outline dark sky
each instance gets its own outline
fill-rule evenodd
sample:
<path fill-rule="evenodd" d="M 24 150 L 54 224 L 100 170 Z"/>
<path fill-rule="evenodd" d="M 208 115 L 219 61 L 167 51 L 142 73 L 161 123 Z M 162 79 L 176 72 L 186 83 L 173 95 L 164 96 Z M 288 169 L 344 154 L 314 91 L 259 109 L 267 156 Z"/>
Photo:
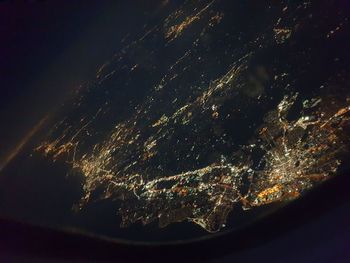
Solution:
<path fill-rule="evenodd" d="M 122 47 L 120 41 L 129 32 L 138 33 L 156 9 L 156 5 L 161 1 L 106 1 L 90 0 L 62 1 L 5 1 L 0 3 L 0 89 L 0 161 L 9 153 L 40 119 L 62 102 L 69 91 L 91 79 L 100 66 Z"/>

